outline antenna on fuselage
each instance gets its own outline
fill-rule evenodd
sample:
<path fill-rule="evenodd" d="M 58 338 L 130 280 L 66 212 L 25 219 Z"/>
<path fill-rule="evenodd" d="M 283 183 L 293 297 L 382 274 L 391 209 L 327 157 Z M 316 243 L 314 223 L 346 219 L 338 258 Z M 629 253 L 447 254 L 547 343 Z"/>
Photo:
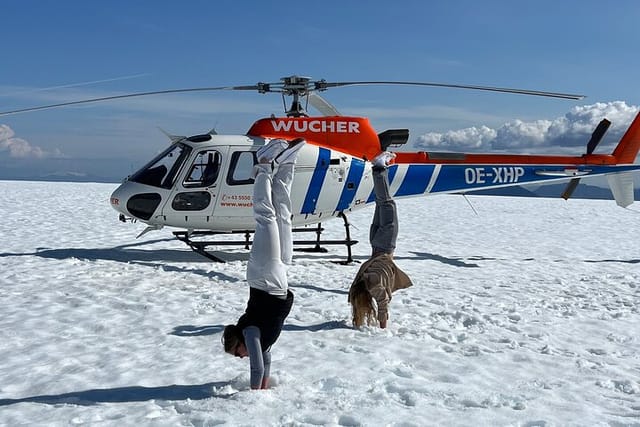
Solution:
<path fill-rule="evenodd" d="M 479 215 L 477 211 L 470 201 L 467 197 L 465 193 L 461 193 L 461 194 L 467 203 L 475 214 L 476 216 L 480 216 Z"/>

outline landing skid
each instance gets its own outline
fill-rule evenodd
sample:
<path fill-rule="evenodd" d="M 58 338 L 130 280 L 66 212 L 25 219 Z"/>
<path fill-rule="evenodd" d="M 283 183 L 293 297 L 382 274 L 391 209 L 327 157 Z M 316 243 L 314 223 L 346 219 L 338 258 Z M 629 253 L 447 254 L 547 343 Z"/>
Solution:
<path fill-rule="evenodd" d="M 225 261 L 206 250 L 207 246 L 244 246 L 248 251 L 252 242 L 250 237 L 253 232 L 252 230 L 238 230 L 230 232 L 220 232 L 200 230 L 190 232 L 184 231 L 179 231 L 173 232 L 174 236 L 179 240 L 185 243 L 195 252 L 213 261 L 225 263 Z M 350 225 L 345 214 L 340 212 L 339 216 L 344 220 L 345 234 L 345 240 L 322 240 L 321 235 L 324 230 L 320 222 L 316 227 L 312 228 L 306 227 L 292 229 L 293 233 L 315 232 L 316 236 L 315 240 L 294 240 L 294 246 L 313 246 L 311 247 L 294 248 L 295 251 L 305 252 L 324 253 L 329 252 L 323 245 L 344 245 L 347 249 L 347 260 L 334 262 L 345 265 L 353 263 L 351 246 L 357 244 L 358 240 L 352 240 L 350 234 Z M 244 234 L 244 240 L 213 240 L 216 235 L 227 235 L 229 234 Z M 211 237 L 208 240 L 204 237 Z"/>

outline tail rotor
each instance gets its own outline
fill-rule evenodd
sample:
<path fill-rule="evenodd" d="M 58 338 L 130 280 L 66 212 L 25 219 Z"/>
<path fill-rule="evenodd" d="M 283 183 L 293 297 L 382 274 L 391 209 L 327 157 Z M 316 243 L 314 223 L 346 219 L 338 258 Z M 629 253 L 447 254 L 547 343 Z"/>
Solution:
<path fill-rule="evenodd" d="M 603 119 L 598 125 L 592 134 L 591 138 L 587 144 L 587 148 L 586 155 L 592 154 L 597 146 L 600 142 L 611 124 L 610 120 Z M 580 178 L 573 178 L 569 183 L 564 191 L 561 196 L 563 199 L 568 200 L 571 196 L 577 187 L 580 181 Z"/>

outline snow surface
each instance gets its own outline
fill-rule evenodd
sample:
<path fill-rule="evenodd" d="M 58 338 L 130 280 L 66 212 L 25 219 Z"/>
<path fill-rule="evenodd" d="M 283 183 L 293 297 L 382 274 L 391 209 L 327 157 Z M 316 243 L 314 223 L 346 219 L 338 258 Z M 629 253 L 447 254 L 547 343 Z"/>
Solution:
<path fill-rule="evenodd" d="M 345 248 L 332 246 L 326 254 L 296 253 L 289 279 L 296 299 L 284 331 L 273 349 L 272 390 L 250 391 L 248 361 L 224 354 L 220 342 L 223 325 L 237 321 L 249 293 L 244 277 L 248 252 L 241 248 L 227 249 L 225 264 L 214 263 L 192 252 L 166 229 L 134 239 L 144 226 L 120 223 L 107 201 L 115 184 L 0 181 L 0 323 L 0 425 L 197 426 L 230 425 L 559 426 L 571 425 L 640 426 L 640 252 L 638 212 L 619 208 L 611 201 L 508 198 L 484 196 L 468 197 L 478 216 L 460 195 L 398 200 L 401 227 L 396 259 L 416 285 L 393 296 L 389 329 L 351 327 L 347 290 L 359 264 L 344 266 L 330 261 L 344 259 Z M 350 214 L 356 260 L 365 260 L 370 250 L 367 237 L 372 208 Z M 327 237 L 342 237 L 342 221 L 325 222 Z"/>

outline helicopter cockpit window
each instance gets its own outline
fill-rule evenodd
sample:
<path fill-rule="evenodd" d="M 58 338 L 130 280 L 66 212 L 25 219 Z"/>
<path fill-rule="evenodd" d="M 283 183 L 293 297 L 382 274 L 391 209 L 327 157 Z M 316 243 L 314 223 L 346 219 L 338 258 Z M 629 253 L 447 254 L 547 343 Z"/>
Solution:
<path fill-rule="evenodd" d="M 254 180 L 252 176 L 254 165 L 258 162 L 254 151 L 237 151 L 232 153 L 229 170 L 227 177 L 227 184 L 232 185 L 240 185 L 253 184 Z"/>
<path fill-rule="evenodd" d="M 191 151 L 190 147 L 180 143 L 175 143 L 161 153 L 144 167 L 130 177 L 129 180 L 135 182 L 152 186 L 170 189 L 173 185 L 175 178 L 186 158 Z"/>
<path fill-rule="evenodd" d="M 216 181 L 219 174 L 221 163 L 221 156 L 219 152 L 212 150 L 206 150 L 198 153 L 192 165 L 184 182 L 184 187 L 207 187 L 213 185 Z"/>

